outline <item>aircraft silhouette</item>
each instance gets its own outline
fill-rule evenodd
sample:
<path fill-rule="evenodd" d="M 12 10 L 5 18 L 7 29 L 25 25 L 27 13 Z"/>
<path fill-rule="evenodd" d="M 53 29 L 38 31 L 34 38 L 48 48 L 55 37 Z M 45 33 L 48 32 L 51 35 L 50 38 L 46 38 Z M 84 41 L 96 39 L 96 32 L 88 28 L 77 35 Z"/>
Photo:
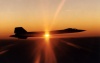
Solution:
<path fill-rule="evenodd" d="M 10 37 L 14 37 L 20 39 L 27 39 L 29 37 L 39 37 L 44 35 L 46 33 L 44 32 L 28 32 L 22 27 L 16 27 L 14 31 L 15 35 L 11 35 Z M 70 33 L 82 32 L 86 30 L 82 30 L 73 28 L 66 28 L 68 29 L 59 30 L 49 31 L 50 34 L 57 34 Z"/>

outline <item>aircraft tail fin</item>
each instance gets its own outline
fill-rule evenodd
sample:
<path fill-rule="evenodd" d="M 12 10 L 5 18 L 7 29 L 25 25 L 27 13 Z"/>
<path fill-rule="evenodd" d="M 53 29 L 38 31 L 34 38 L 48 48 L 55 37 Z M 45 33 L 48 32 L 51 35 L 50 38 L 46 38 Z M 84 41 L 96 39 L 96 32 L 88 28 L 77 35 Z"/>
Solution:
<path fill-rule="evenodd" d="M 24 28 L 20 27 L 16 27 L 14 31 L 14 33 L 18 34 L 22 33 L 26 33 L 27 32 Z"/>

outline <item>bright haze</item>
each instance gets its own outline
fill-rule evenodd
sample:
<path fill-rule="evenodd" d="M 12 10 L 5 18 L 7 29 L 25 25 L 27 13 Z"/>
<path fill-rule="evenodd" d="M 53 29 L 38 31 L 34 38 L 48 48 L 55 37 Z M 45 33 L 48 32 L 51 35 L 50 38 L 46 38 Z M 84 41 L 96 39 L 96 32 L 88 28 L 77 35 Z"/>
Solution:
<path fill-rule="evenodd" d="M 88 30 L 86 31 L 81 33 L 69 34 L 63 34 L 67 37 L 71 36 L 75 37 L 94 36 L 100 36 L 100 18 L 100 0 L 0 0 L 0 39 L 9 38 L 9 35 L 13 34 L 15 26 L 16 27 L 23 27 L 28 31 L 45 31 L 46 29 L 51 30 L 58 30 L 68 28 L 75 28 L 79 29 Z"/>

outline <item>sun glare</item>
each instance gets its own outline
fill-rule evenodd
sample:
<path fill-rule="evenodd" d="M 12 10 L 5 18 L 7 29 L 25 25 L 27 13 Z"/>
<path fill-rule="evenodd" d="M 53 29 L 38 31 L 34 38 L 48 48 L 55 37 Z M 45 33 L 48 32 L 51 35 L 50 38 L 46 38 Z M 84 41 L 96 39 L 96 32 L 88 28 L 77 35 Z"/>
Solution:
<path fill-rule="evenodd" d="M 45 38 L 49 38 L 50 35 L 49 34 L 45 34 Z"/>
<path fill-rule="evenodd" d="M 46 42 L 49 42 L 50 35 L 49 32 L 45 32 L 44 39 L 45 37 Z"/>

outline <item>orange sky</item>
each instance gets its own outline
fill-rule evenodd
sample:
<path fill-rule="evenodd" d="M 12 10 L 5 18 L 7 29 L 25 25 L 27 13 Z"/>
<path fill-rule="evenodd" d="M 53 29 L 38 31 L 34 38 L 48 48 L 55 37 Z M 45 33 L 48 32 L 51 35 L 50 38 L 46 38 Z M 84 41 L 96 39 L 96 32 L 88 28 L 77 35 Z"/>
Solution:
<path fill-rule="evenodd" d="M 64 34 L 67 36 L 96 36 L 100 36 L 100 18 L 100 7 L 99 0 L 37 0 L 39 1 L 33 0 L 4 0 L 0 0 L 0 38 L 8 38 L 9 36 L 9 35 L 13 34 L 14 28 L 18 26 L 24 27 L 26 30 L 31 31 L 43 31 L 46 29 L 44 28 L 50 27 L 52 31 L 53 30 L 63 29 L 71 27 L 74 28 L 88 30 L 85 32 L 74 34 Z"/>

